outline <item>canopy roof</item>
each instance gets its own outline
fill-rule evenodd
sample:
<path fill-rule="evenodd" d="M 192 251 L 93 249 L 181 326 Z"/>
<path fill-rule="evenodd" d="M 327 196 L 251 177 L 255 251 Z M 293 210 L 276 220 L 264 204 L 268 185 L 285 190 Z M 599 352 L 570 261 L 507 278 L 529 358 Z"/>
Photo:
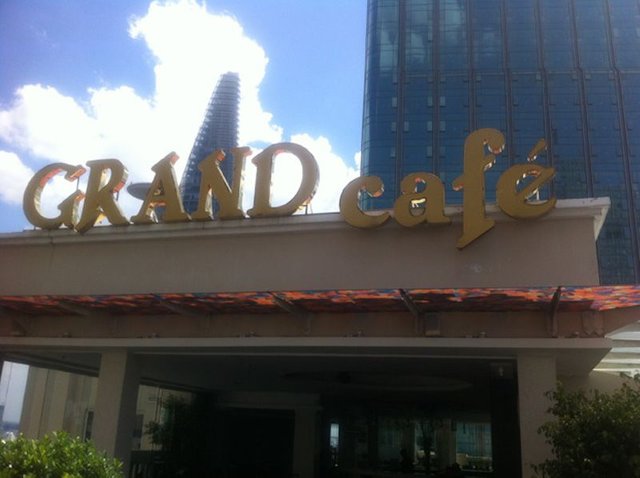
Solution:
<path fill-rule="evenodd" d="M 516 288 L 398 289 L 366 290 L 280 291 L 217 293 L 183 293 L 104 295 L 60 295 L 0 296 L 0 309 L 6 313 L 47 316 L 107 314 L 112 315 L 152 315 L 267 314 L 286 312 L 309 313 L 360 313 L 409 311 L 416 313 L 455 311 L 512 311 L 535 310 L 580 311 L 601 311 L 640 306 L 640 285 L 618 285 L 616 286 Z"/>

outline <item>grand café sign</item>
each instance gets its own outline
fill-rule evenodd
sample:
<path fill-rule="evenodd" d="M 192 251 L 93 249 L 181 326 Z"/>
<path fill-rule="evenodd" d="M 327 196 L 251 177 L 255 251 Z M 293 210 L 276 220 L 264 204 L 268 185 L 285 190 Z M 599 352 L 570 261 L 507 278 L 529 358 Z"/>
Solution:
<path fill-rule="evenodd" d="M 198 165 L 201 175 L 198 207 L 191 215 L 184 211 L 173 166 L 179 157 L 173 152 L 152 166 L 155 176 L 138 213 L 127 220 L 118 204 L 116 194 L 125 184 L 128 174 L 123 164 L 117 159 L 88 160 L 89 174 L 86 191 L 77 190 L 57 205 L 60 212 L 56 217 L 45 217 L 40 208 L 40 198 L 45 185 L 56 175 L 64 173 L 66 180 L 73 181 L 86 173 L 86 167 L 61 163 L 50 164 L 38 171 L 29 183 L 24 193 L 23 208 L 27 219 L 36 227 L 51 230 L 65 226 L 84 234 L 104 217 L 114 226 L 151 224 L 157 221 L 153 211 L 156 206 L 164 206 L 162 221 L 166 223 L 288 216 L 310 202 L 316 191 L 319 178 L 318 165 L 313 155 L 303 146 L 292 143 L 278 143 L 270 146 L 252 159 L 257 171 L 253 207 L 245 212 L 241 208 L 242 179 L 245 160 L 252 153 L 248 147 L 233 148 L 234 166 L 232 186 L 228 184 L 219 166 L 225 155 L 221 150 L 213 152 Z M 408 174 L 401 182 L 401 194 L 396 200 L 392 211 L 364 211 L 359 206 L 362 193 L 378 198 L 383 192 L 383 183 L 377 176 L 358 177 L 345 186 L 340 198 L 340 211 L 345 221 L 354 227 L 369 228 L 382 225 L 392 217 L 403 226 L 414 227 L 423 224 L 443 225 L 452 222 L 444 213 L 444 183 L 436 176 L 425 171 Z M 454 190 L 463 190 L 463 210 L 462 233 L 456 246 L 462 249 L 495 226 L 495 222 L 485 214 L 485 173 L 496 161 L 495 155 L 504 150 L 505 138 L 499 130 L 481 129 L 473 132 L 466 138 L 464 146 L 463 174 L 453 181 Z M 533 194 L 554 176 L 555 170 L 532 162 L 545 147 L 545 142 L 541 139 L 528 156 L 529 162 L 512 166 L 499 177 L 496 192 L 497 205 L 507 215 L 516 219 L 534 219 L 542 216 L 554 208 L 557 200 L 531 201 Z M 296 156 L 302 167 L 302 179 L 296 194 L 285 204 L 273 207 L 270 202 L 271 178 L 275 156 L 285 152 Z M 214 219 L 211 207 L 212 194 L 220 207 Z M 525 178 L 529 179 L 523 187 L 520 182 Z"/>

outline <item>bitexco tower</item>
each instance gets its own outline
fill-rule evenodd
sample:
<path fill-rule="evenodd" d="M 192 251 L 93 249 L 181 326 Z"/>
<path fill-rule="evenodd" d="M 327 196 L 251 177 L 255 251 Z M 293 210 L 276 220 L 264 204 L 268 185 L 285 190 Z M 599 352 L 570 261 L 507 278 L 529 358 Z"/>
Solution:
<path fill-rule="evenodd" d="M 193 145 L 180 185 L 180 191 L 185 211 L 191 213 L 197 209 L 200 189 L 200 179 L 201 175 L 198 164 L 215 150 L 222 149 L 225 153 L 225 158 L 221 163 L 220 167 L 228 183 L 232 184 L 233 158 L 230 150 L 238 145 L 238 125 L 240 94 L 240 84 L 239 75 L 234 72 L 228 72 L 221 76 L 213 92 L 207 107 L 204 119 Z M 216 210 L 215 199 L 212 210 Z"/>

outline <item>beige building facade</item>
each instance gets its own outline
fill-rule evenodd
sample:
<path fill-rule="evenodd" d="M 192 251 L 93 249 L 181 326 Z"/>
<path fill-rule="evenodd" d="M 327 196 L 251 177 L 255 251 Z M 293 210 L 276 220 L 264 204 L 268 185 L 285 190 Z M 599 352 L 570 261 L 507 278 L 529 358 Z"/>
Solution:
<path fill-rule="evenodd" d="M 211 476 L 254 476 L 238 467 L 265 462 L 260 443 L 274 460 L 271 473 L 302 478 L 333 476 L 394 476 L 408 460 L 413 469 L 441 470 L 456 461 L 473 476 L 530 477 L 531 465 L 542 462 L 551 452 L 536 430 L 548 419 L 546 394 L 560 379 L 574 387 L 602 386 L 603 380 L 591 371 L 613 347 L 606 335 L 637 320 L 638 307 L 617 301 L 615 290 L 599 288 L 595 240 L 609 208 L 607 199 L 561 201 L 549 215 L 533 221 L 515 221 L 488 207 L 487 216 L 496 220 L 495 228 L 466 248 L 457 250 L 462 210 L 447 208 L 452 225 L 405 228 L 394 222 L 366 231 L 348 226 L 339 214 L 296 215 L 291 217 L 95 228 L 82 235 L 69 230 L 25 232 L 0 236 L 0 348 L 3 358 L 45 368 L 29 383 L 22 426 L 33 437 L 49 429 L 63 429 L 86 437 L 86 410 L 92 410 L 91 438 L 98 447 L 130 464 L 133 436 L 139 435 L 140 416 L 158 418 L 157 403 L 146 398 L 166 389 L 208 394 L 215 418 L 210 421 Z M 80 379 L 68 372 L 95 378 Z"/>

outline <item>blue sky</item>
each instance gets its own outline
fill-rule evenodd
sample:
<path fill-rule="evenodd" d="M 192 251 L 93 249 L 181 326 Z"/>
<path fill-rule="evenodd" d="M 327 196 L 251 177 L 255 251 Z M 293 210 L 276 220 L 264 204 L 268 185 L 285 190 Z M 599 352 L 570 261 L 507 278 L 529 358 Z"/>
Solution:
<path fill-rule="evenodd" d="M 243 88 L 240 127 L 241 143 L 256 150 L 280 140 L 302 143 L 317 157 L 321 174 L 320 187 L 311 207 L 314 212 L 336 210 L 340 189 L 357 174 L 360 143 L 366 2 L 362 0 L 210 0 L 205 3 L 185 0 L 151 2 L 135 0 L 1 0 L 0 11 L 0 232 L 19 231 L 29 226 L 22 213 L 21 198 L 24 187 L 34 171 L 51 162 L 82 164 L 91 159 L 118 158 L 128 167 L 131 181 L 151 180 L 150 166 L 174 149 L 182 158 L 176 166 L 179 178 L 217 78 L 223 71 L 240 71 Z M 288 199 L 295 185 L 296 163 L 288 164 L 285 157 L 275 175 L 275 201 Z M 72 185 L 60 180 L 51 184 L 43 201 L 54 211 L 56 199 L 66 197 Z M 134 214 L 140 203 L 126 196 L 120 200 L 127 213 Z M 250 189 L 253 175 L 249 169 L 245 183 Z"/>

